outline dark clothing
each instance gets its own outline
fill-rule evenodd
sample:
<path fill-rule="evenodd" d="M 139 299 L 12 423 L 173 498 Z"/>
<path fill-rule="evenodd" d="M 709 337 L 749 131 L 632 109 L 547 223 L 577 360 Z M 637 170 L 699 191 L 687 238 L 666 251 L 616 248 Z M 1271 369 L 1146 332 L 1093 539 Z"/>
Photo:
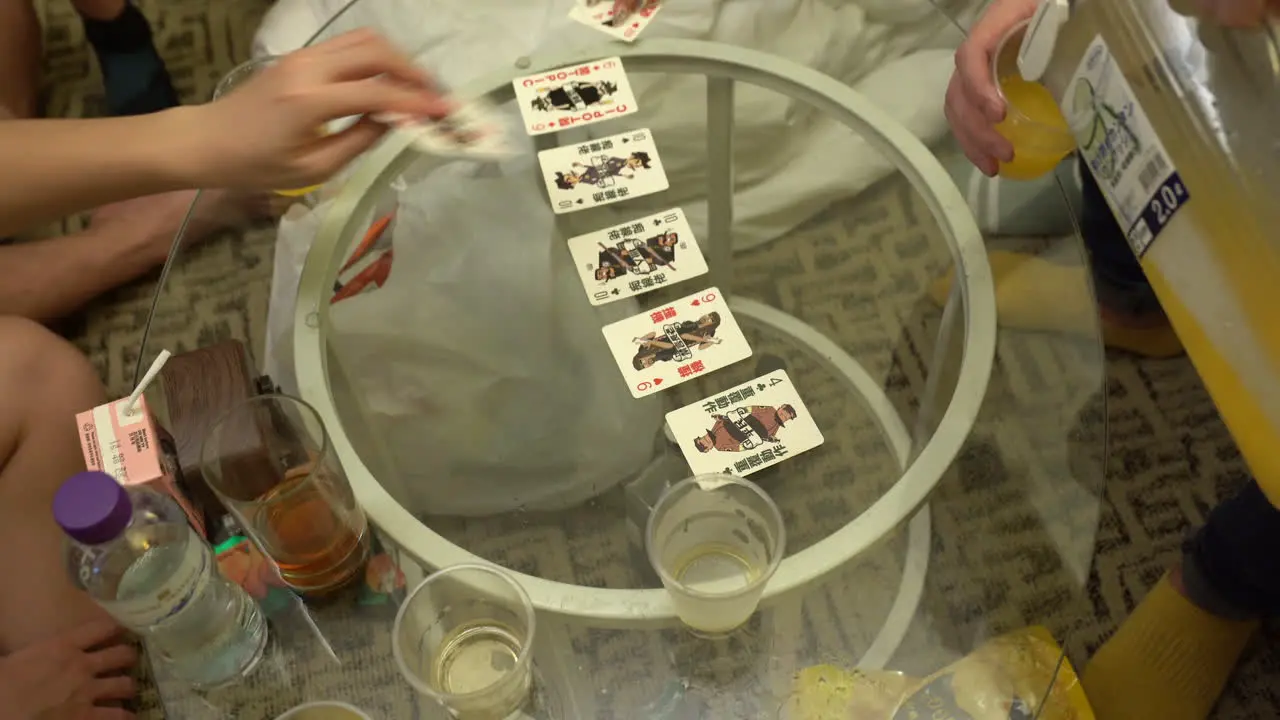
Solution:
<path fill-rule="evenodd" d="M 1125 315 L 1144 315 L 1160 312 L 1160 304 L 1123 232 L 1115 220 L 1103 194 L 1084 163 L 1080 161 L 1083 198 L 1083 204 L 1080 221 L 1083 240 L 1091 259 L 1091 266 L 1098 302 L 1103 307 Z"/>

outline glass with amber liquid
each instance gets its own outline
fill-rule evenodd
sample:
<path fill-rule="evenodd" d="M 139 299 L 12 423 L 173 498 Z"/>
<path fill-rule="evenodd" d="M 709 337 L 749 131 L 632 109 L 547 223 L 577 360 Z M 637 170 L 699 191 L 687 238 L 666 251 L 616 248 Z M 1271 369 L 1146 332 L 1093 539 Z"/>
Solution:
<path fill-rule="evenodd" d="M 315 410 L 302 400 L 283 395 L 260 395 L 236 405 L 214 423 L 203 444 L 201 458 L 204 479 L 261 550 L 277 565 L 283 580 L 294 590 L 307 595 L 322 595 L 345 586 L 361 577 L 371 551 L 367 520 L 333 452 L 324 425 Z"/>

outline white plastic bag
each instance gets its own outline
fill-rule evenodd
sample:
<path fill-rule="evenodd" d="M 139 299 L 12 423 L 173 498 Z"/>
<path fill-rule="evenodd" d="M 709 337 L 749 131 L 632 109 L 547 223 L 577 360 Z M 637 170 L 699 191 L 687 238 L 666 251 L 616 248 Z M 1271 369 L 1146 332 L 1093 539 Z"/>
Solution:
<path fill-rule="evenodd" d="M 531 169 L 527 159 L 516 159 L 497 177 L 466 161 L 445 166 L 401 192 L 393 231 L 394 266 L 383 288 L 336 303 L 331 308 L 333 350 L 365 408 L 369 433 L 382 437 L 402 483 L 388 489 L 414 513 L 473 515 L 521 509 L 549 509 L 577 504 L 638 473 L 651 459 L 662 421 L 662 406 L 658 398 L 632 399 L 600 333 L 601 325 L 640 311 L 634 300 L 590 307 L 545 200 L 525 189 Z"/>

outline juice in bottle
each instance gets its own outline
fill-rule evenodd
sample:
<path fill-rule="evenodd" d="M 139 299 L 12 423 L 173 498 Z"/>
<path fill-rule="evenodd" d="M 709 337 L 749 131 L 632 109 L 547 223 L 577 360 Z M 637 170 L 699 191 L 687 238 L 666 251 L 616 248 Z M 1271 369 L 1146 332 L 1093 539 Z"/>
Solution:
<path fill-rule="evenodd" d="M 1280 103 L 1280 83 L 1264 57 L 1277 49 L 1266 33 L 1229 31 L 1205 26 L 1172 10 L 1166 0 L 1089 0 L 1077 3 L 1068 24 L 1063 26 L 1043 80 L 1060 102 L 1085 159 L 1198 372 L 1257 480 L 1274 504 L 1280 504 L 1280 323 L 1273 316 L 1280 304 L 1280 185 L 1275 182 L 1280 152 L 1275 121 Z"/>

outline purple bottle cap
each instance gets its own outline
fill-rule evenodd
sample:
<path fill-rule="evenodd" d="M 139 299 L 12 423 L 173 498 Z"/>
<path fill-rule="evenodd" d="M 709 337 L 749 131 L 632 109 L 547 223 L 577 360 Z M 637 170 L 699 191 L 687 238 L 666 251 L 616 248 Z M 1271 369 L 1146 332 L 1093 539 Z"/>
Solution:
<path fill-rule="evenodd" d="M 133 510 L 131 501 L 125 489 L 110 475 L 97 471 L 89 471 L 76 474 L 65 481 L 56 493 L 53 503 L 54 519 L 67 535 L 78 542 L 91 545 L 104 543 L 119 537 L 130 522 Z"/>

